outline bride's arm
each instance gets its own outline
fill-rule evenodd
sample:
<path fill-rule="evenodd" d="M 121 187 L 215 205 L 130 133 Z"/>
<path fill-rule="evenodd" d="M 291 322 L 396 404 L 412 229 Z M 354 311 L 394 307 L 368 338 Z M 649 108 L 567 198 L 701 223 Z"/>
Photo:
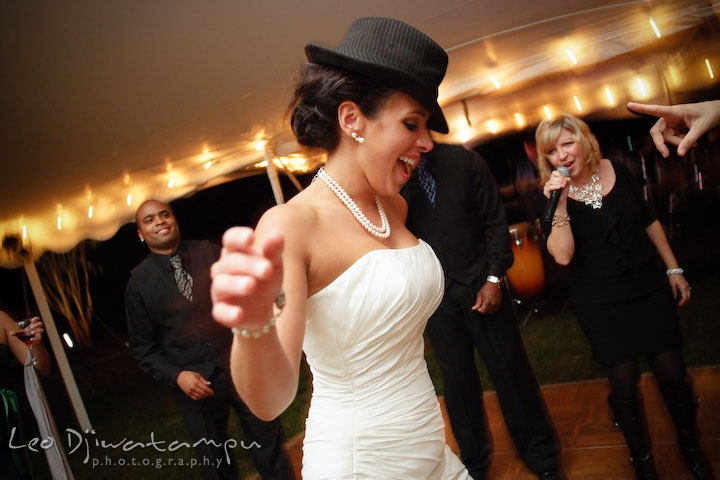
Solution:
<path fill-rule="evenodd" d="M 248 228 L 234 228 L 227 231 L 223 238 L 223 251 L 220 259 L 212 268 L 213 281 L 211 290 L 214 304 L 213 315 L 218 322 L 226 326 L 251 331 L 260 329 L 269 322 L 273 312 L 273 306 L 282 283 L 287 303 L 281 313 L 277 314 L 276 324 L 267 333 L 247 338 L 239 333 L 235 333 L 231 353 L 231 374 L 238 393 L 255 415 L 264 420 L 271 420 L 284 411 L 296 396 L 305 324 L 305 306 L 307 298 L 307 286 L 306 267 L 301 245 L 288 223 L 293 221 L 285 206 L 271 209 L 263 217 L 254 232 Z"/>

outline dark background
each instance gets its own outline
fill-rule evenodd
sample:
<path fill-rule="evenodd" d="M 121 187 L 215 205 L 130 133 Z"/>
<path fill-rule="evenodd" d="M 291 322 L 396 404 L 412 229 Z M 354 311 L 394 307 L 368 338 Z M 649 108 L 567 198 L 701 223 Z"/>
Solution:
<path fill-rule="evenodd" d="M 720 150 L 718 128 L 702 139 L 698 146 L 685 157 L 662 158 L 655 150 L 648 133 L 653 120 L 642 118 L 622 121 L 596 121 L 586 119 L 600 143 L 604 156 L 625 163 L 648 192 L 680 263 L 686 269 L 686 276 L 699 278 L 715 274 L 720 264 L 717 242 L 719 226 L 717 221 L 720 204 Z M 172 202 L 184 238 L 191 239 L 207 238 L 220 244 L 223 231 L 234 225 L 254 225 L 265 210 L 275 204 L 270 184 L 265 174 L 236 180 L 210 188 Z M 129 271 L 147 255 L 147 247 L 138 240 L 135 224 L 125 224 L 109 241 L 88 241 L 88 258 L 100 268 L 100 273 L 92 278 L 91 288 L 94 304 L 93 339 L 103 343 L 108 336 L 112 342 L 122 346 L 126 338 L 123 299 L 124 286 L 129 276 Z M 546 203 L 538 188 L 534 156 L 534 130 L 527 130 L 516 134 L 508 135 L 476 147 L 489 164 L 503 197 L 509 224 L 535 221 Z M 35 310 L 33 298 L 22 269 L 0 269 L 0 300 L 14 316 L 27 316 Z M 547 277 L 545 293 L 564 292 L 563 270 L 545 257 Z M 287 201 L 298 191 L 286 176 L 280 177 Z M 58 315 L 55 320 L 61 333 L 68 330 L 66 320 Z M 298 177 L 301 184 L 306 185 L 313 179 L 312 174 Z M 647 178 L 643 179 L 641 167 L 644 161 Z M 544 241 L 540 235 L 537 242 L 544 248 Z M 697 171 L 702 175 L 702 188 Z"/>

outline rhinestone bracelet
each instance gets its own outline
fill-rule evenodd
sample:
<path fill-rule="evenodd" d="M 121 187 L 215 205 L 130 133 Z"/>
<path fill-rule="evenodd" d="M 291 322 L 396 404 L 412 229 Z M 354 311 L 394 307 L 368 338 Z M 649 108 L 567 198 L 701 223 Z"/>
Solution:
<path fill-rule="evenodd" d="M 551 225 L 554 226 L 563 226 L 568 225 L 570 224 L 570 220 L 569 215 L 565 214 L 563 215 L 555 215 L 552 220 Z"/>

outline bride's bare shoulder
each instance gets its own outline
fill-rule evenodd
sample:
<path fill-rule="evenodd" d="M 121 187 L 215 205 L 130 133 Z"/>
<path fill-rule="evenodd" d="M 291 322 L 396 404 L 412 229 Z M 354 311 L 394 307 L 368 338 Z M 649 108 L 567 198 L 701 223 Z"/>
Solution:
<path fill-rule="evenodd" d="M 256 230 L 260 232 L 267 230 L 280 230 L 286 236 L 292 237 L 298 235 L 306 234 L 318 223 L 318 205 L 301 197 L 302 192 L 289 202 L 272 207 L 265 212 L 258 223 Z"/>

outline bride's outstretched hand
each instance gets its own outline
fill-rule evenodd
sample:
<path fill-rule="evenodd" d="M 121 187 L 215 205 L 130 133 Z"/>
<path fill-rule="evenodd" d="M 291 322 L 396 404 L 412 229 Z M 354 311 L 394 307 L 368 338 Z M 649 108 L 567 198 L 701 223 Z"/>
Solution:
<path fill-rule="evenodd" d="M 283 273 L 282 263 L 283 237 L 278 233 L 271 233 L 258 240 L 253 229 L 246 227 L 232 227 L 223 236 L 223 246 L 220 258 L 211 268 L 212 283 L 211 288 L 211 296 L 213 303 L 213 315 L 216 321 L 229 328 L 234 326 L 250 329 L 258 328 L 267 323 L 273 312 L 273 304 L 281 288 Z"/>

